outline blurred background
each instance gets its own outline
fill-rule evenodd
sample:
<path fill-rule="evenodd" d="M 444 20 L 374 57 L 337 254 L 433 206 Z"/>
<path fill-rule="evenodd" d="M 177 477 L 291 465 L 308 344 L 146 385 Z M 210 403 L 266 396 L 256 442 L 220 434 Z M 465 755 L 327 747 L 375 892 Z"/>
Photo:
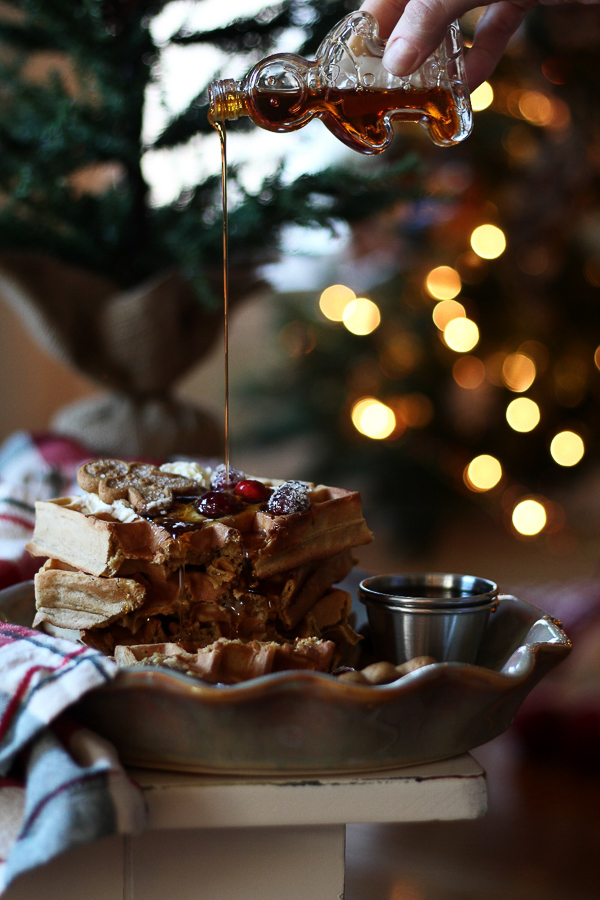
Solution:
<path fill-rule="evenodd" d="M 600 728 L 596 705 L 599 495 L 600 491 L 600 129 L 598 48 L 600 19 L 597 5 L 532 9 L 493 76 L 473 94 L 474 134 L 457 148 L 440 149 L 419 126 L 399 124 L 392 147 L 379 157 L 364 157 L 342 146 L 318 120 L 291 135 L 270 134 L 241 119 L 228 127 L 231 295 L 230 358 L 232 464 L 254 474 L 308 479 L 361 490 L 366 516 L 377 538 L 358 560 L 364 569 L 458 571 L 490 577 L 560 617 L 575 635 L 588 635 L 585 660 L 561 677 L 586 688 L 571 708 L 556 709 L 551 689 L 524 711 L 520 727 L 482 754 L 490 773 L 492 811 L 483 823 L 423 828 L 417 856 L 414 831 L 384 830 L 367 854 L 363 838 L 352 844 L 357 862 L 347 900 L 359 900 L 375 882 L 383 899 L 595 896 L 590 875 L 598 834 L 596 811 Z M 81 0 L 0 2 L 0 442 L 20 432 L 49 432 L 73 438 L 95 453 L 155 458 L 223 455 L 222 233 L 219 139 L 206 119 L 208 85 L 216 78 L 238 78 L 269 51 L 291 51 L 312 58 L 330 28 L 359 4 L 340 0 L 286 0 L 272 4 L 250 0 Z M 460 21 L 467 46 L 481 10 Z M 378 883 L 368 860 L 388 860 Z M 569 862 L 548 877 L 562 852 Z"/>

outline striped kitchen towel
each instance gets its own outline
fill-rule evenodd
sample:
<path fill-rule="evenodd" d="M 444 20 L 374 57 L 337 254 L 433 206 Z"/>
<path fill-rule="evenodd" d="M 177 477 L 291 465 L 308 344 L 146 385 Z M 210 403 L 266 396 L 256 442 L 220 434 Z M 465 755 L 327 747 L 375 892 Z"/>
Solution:
<path fill-rule="evenodd" d="M 115 663 L 95 650 L 15 625 L 0 623 L 0 893 L 16 877 L 73 847 L 114 834 L 135 833 L 145 827 L 146 809 L 142 792 L 128 777 L 111 745 L 93 733 L 68 719 L 68 708 L 89 691 L 110 681 L 118 673 Z"/>

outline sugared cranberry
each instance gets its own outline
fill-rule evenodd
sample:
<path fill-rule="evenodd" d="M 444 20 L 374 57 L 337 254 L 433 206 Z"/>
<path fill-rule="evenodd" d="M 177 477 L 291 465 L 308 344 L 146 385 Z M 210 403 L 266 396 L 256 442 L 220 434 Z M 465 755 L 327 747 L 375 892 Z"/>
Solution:
<path fill-rule="evenodd" d="M 303 511 L 309 509 L 311 504 L 308 492 L 308 487 L 304 482 L 296 481 L 287 481 L 275 489 L 268 502 L 268 511 L 276 515 L 285 515 Z"/>
<path fill-rule="evenodd" d="M 238 482 L 234 490 L 235 494 L 241 497 L 248 503 L 261 503 L 269 497 L 270 493 L 270 489 L 260 481 L 252 479 L 245 479 Z"/>
<path fill-rule="evenodd" d="M 221 491 L 208 491 L 198 500 L 196 506 L 200 514 L 208 518 L 219 518 L 225 516 L 234 514 L 239 511 L 240 507 L 237 499 L 232 494 Z"/>
<path fill-rule="evenodd" d="M 212 473 L 210 481 L 211 486 L 215 491 L 232 490 L 244 477 L 244 473 L 233 467 L 229 466 L 228 474 L 226 464 L 219 464 Z"/>

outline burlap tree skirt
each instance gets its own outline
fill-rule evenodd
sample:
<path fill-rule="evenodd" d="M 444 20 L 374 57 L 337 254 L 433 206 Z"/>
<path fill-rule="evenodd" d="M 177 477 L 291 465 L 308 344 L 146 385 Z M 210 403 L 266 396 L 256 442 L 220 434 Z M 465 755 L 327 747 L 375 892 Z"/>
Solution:
<path fill-rule="evenodd" d="M 0 256 L 0 297 L 14 309 L 43 349 L 94 381 L 109 394 L 79 402 L 58 412 L 50 426 L 91 446 L 98 452 L 114 455 L 163 457 L 175 454 L 210 456 L 223 454 L 223 427 L 204 411 L 178 401 L 173 393 L 175 383 L 204 357 L 222 331 L 222 313 L 204 308 L 193 290 L 176 271 L 166 273 L 124 292 L 110 280 L 39 254 L 26 253 Z"/>

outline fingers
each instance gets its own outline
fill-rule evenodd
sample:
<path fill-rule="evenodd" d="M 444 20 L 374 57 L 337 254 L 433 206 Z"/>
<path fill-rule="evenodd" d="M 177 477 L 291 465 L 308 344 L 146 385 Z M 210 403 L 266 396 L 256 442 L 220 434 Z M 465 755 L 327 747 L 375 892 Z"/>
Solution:
<path fill-rule="evenodd" d="M 473 7 L 473 0 L 408 0 L 403 13 L 390 35 L 383 59 L 385 67 L 395 75 L 407 75 L 413 73 L 441 44 L 449 25 L 462 14 Z"/>
<path fill-rule="evenodd" d="M 361 8 L 375 15 L 380 24 L 380 36 L 385 39 L 389 35 L 383 61 L 386 68 L 395 75 L 408 75 L 413 73 L 442 43 L 448 27 L 452 22 L 477 5 L 489 5 L 478 24 L 471 50 L 466 55 L 466 69 L 469 88 L 473 90 L 493 72 L 511 38 L 521 24 L 525 11 L 536 4 L 537 0 L 487 0 L 482 3 L 475 0 L 364 0 Z M 539 0 L 539 2 L 552 3 L 559 0 Z M 599 2 L 599 0 L 580 0 L 580 2 Z"/>
<path fill-rule="evenodd" d="M 491 75 L 503 54 L 511 38 L 520 26 L 527 8 L 534 5 L 534 2 L 515 3 L 510 0 L 502 0 L 488 7 L 478 24 L 475 33 L 472 46 L 467 55 L 465 63 L 468 87 L 472 91 Z"/>
<path fill-rule="evenodd" d="M 408 0 L 364 0 L 360 8 L 374 15 L 379 24 L 379 36 L 386 41 L 403 12 Z"/>

